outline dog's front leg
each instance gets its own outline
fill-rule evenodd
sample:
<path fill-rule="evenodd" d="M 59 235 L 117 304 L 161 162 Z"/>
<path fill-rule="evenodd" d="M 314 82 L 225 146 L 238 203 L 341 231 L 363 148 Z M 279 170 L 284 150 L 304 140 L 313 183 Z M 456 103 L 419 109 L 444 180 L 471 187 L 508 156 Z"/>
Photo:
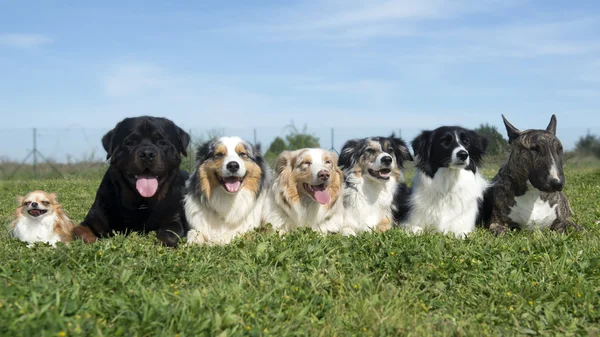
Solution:
<path fill-rule="evenodd" d="M 185 236 L 185 231 L 184 226 L 180 220 L 177 219 L 172 221 L 161 226 L 157 232 L 157 237 L 161 242 L 163 244 L 169 247 L 177 247 L 181 238 Z"/>
<path fill-rule="evenodd" d="M 565 233 L 568 227 L 572 228 L 576 231 L 581 231 L 582 229 L 583 228 L 572 221 L 568 219 L 556 219 L 556 220 L 550 227 L 550 229 L 555 231 L 559 233 Z"/>
<path fill-rule="evenodd" d="M 499 221 L 495 221 L 491 223 L 490 222 L 489 229 L 493 234 L 498 235 L 502 235 L 509 232 L 511 230 L 510 229 L 508 225 Z"/>

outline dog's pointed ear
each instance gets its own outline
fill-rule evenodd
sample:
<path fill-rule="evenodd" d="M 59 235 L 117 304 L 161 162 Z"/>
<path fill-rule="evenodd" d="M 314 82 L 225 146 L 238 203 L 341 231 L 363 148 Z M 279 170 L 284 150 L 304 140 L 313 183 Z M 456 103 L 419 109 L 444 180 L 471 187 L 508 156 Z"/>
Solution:
<path fill-rule="evenodd" d="M 58 202 L 57 194 L 55 193 L 49 193 L 48 195 L 51 203 L 54 204 Z"/>
<path fill-rule="evenodd" d="M 177 142 L 176 146 L 177 150 L 185 156 L 187 157 L 187 149 L 190 143 L 190 136 L 187 132 L 176 125 L 175 126 L 177 134 Z"/>
<path fill-rule="evenodd" d="M 502 115 L 503 121 L 507 130 L 508 140 L 509 145 L 510 143 L 521 135 L 521 131 L 515 127 L 508 121 L 504 115 Z"/>
<path fill-rule="evenodd" d="M 356 139 L 352 139 L 347 141 L 343 146 L 341 151 L 339 157 L 337 164 L 341 169 L 347 169 L 354 166 L 356 162 L 356 155 L 360 146 L 360 141 Z"/>
<path fill-rule="evenodd" d="M 557 121 L 555 114 L 553 114 L 549 123 L 546 129 L 546 131 L 551 133 L 554 135 L 556 135 Z"/>
<path fill-rule="evenodd" d="M 16 196 L 16 198 L 15 198 L 17 202 L 18 205 L 21 206 L 22 206 L 22 204 L 24 200 L 25 197 L 23 196 Z"/>
<path fill-rule="evenodd" d="M 407 145 L 400 137 L 396 137 L 394 133 L 389 137 L 392 141 L 394 152 L 395 153 L 398 164 L 398 166 L 402 167 L 402 161 L 413 161 L 413 158 Z"/>
<path fill-rule="evenodd" d="M 291 163 L 292 152 L 290 151 L 284 151 L 279 155 L 275 168 L 275 170 L 278 175 L 282 173 Z"/>
<path fill-rule="evenodd" d="M 107 153 L 106 160 L 110 159 L 111 156 L 113 151 L 113 147 L 114 129 L 109 131 L 102 137 L 102 143 L 104 148 Z"/>

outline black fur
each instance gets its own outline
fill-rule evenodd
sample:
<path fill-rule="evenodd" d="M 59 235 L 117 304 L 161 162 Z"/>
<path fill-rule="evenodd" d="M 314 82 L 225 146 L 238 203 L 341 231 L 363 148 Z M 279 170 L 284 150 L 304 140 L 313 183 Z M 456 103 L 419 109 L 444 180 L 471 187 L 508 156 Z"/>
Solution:
<path fill-rule="evenodd" d="M 182 202 L 184 185 L 189 174 L 180 170 L 181 154 L 187 155 L 186 149 L 190 140 L 189 135 L 167 118 L 143 117 L 127 118 L 120 122 L 101 139 L 111 164 L 98 189 L 94 203 L 75 234 L 88 242 L 93 241 L 98 237 L 105 237 L 117 233 L 157 231 L 157 236 L 162 243 L 168 246 L 177 246 L 180 237 L 184 237 L 187 231 L 187 223 L 184 215 Z M 157 176 L 159 181 L 158 190 L 152 197 L 146 198 L 141 196 L 136 189 L 135 175 L 148 175 Z M 153 160 L 147 162 L 139 158 L 142 151 L 148 151 L 154 154 Z"/>

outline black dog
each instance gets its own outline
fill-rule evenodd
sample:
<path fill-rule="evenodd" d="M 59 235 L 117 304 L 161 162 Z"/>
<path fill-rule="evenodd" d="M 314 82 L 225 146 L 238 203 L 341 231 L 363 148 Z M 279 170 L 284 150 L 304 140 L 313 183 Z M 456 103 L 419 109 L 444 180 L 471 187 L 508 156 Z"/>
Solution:
<path fill-rule="evenodd" d="M 177 246 L 180 237 L 184 237 L 188 228 L 183 209 L 183 193 L 188 174 L 180 170 L 181 154 L 187 155 L 186 149 L 190 140 L 189 134 L 167 119 L 144 116 L 143 117 L 127 118 L 120 122 L 102 138 L 102 142 L 107 154 L 107 159 L 111 159 L 110 166 L 103 179 L 97 192 L 95 201 L 81 225 L 75 229 L 74 234 L 87 242 L 96 241 L 98 237 L 110 236 L 115 232 L 120 233 L 157 231 L 157 236 L 162 243 L 172 247 Z"/>

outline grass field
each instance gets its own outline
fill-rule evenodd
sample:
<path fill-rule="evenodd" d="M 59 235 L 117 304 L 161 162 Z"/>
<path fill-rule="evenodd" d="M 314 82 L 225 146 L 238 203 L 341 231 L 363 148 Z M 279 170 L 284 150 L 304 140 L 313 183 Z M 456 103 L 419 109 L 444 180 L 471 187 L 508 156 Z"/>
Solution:
<path fill-rule="evenodd" d="M 155 237 L 118 237 L 87 245 L 78 242 L 55 249 L 42 245 L 31 248 L 8 237 L 4 230 L 0 236 L 0 336 L 98 336 L 299 335 L 315 336 L 384 335 L 600 335 L 600 226 L 600 169 L 569 169 L 566 190 L 575 213 L 574 220 L 586 228 L 588 232 L 559 235 L 548 231 L 513 233 L 503 237 L 495 237 L 480 228 L 464 241 L 437 234 L 410 237 L 398 230 L 347 238 L 337 236 L 321 237 L 307 231 L 294 232 L 282 238 L 271 232 L 252 233 L 226 247 L 192 247 L 168 249 L 157 246 Z M 92 203 L 99 179 L 58 180 L 2 182 L 0 189 L 0 218 L 3 225 L 10 222 L 15 205 L 14 196 L 37 188 L 57 192 L 62 203 L 76 221 L 81 221 Z"/>

